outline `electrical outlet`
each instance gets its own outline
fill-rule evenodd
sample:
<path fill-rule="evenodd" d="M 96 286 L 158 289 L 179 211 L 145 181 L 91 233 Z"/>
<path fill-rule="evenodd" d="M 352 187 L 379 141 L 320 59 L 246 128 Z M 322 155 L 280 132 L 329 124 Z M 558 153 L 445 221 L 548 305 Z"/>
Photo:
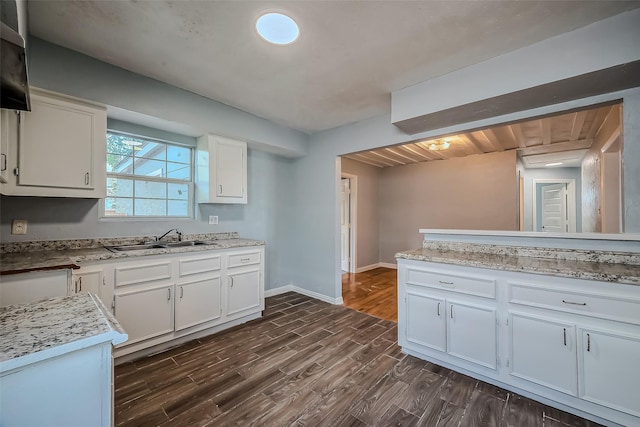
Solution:
<path fill-rule="evenodd" d="M 212 225 L 217 225 L 218 223 L 218 216 L 214 216 L 213 215 L 209 216 L 209 224 Z"/>
<path fill-rule="evenodd" d="M 22 220 L 14 219 L 12 222 L 11 234 L 18 235 L 22 235 L 27 234 L 27 220 Z"/>

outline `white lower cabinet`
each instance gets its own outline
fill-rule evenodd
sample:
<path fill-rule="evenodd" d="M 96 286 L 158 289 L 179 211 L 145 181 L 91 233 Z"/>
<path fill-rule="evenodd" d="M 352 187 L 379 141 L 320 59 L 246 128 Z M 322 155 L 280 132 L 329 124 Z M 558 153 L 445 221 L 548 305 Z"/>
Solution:
<path fill-rule="evenodd" d="M 6 275 L 0 276 L 0 306 L 28 303 L 61 296 L 66 296 L 69 292 L 69 269 L 63 269 L 61 270 L 41 271 L 27 272 L 18 274 Z"/>
<path fill-rule="evenodd" d="M 404 352 L 522 394 L 539 399 L 542 403 L 557 407 L 606 425 L 640 426 L 640 400 L 638 392 L 640 379 L 640 286 L 450 265 L 398 258 L 398 340 Z"/>
<path fill-rule="evenodd" d="M 179 283 L 176 290 L 175 317 L 175 330 L 178 331 L 203 323 L 220 319 L 222 314 L 221 297 L 221 279 L 218 274 L 217 276 L 205 278 L 194 281 Z"/>
<path fill-rule="evenodd" d="M 226 323 L 233 322 L 237 323 L 259 316 L 264 307 L 264 247 L 246 249 L 201 251 L 195 253 L 165 254 L 154 256 L 136 257 L 105 263 L 93 269 L 101 271 L 105 286 L 102 290 L 103 301 L 108 301 L 116 318 L 129 335 L 129 340 L 116 348 L 115 356 L 118 357 L 157 346 L 206 330 L 224 329 Z M 82 271 L 91 271 L 92 266 L 83 267 Z M 244 260 L 238 264 L 235 260 Z"/>
<path fill-rule="evenodd" d="M 96 268 L 87 267 L 89 268 L 82 268 L 78 270 L 72 270 L 72 289 L 73 293 L 89 292 L 102 298 L 101 291 L 104 283 L 103 280 L 103 271 L 102 267 Z"/>
<path fill-rule="evenodd" d="M 143 286 L 116 292 L 114 296 L 114 314 L 127 333 L 129 338 L 125 345 L 131 345 L 145 340 L 172 333 L 174 329 L 174 296 L 173 285 L 164 285 L 156 286 Z"/>
<path fill-rule="evenodd" d="M 510 327 L 511 363 L 510 372 L 513 376 L 539 384 L 574 396 L 577 395 L 577 367 L 575 329 L 574 325 L 546 317 L 535 317 L 517 313 L 510 313 L 509 321 Z"/>
<path fill-rule="evenodd" d="M 640 335 L 625 335 L 612 332 L 590 329 L 580 329 L 581 344 L 579 354 L 579 361 L 580 397 L 591 402 L 613 408 L 640 417 Z"/>

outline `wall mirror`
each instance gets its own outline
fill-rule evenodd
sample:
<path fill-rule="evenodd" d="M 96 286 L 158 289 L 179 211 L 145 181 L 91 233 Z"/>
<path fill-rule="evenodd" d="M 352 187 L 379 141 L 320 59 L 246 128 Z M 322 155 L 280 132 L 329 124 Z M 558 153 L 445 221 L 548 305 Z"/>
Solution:
<path fill-rule="evenodd" d="M 410 226 L 414 233 L 416 228 L 483 230 L 534 231 L 560 233 L 620 233 L 624 231 L 622 179 L 623 175 L 622 100 L 553 114 L 432 139 L 348 154 L 341 157 L 379 169 L 381 225 L 388 205 L 409 205 L 419 213 L 410 215 L 417 218 Z M 403 192 L 410 192 L 413 198 L 401 197 Z"/>

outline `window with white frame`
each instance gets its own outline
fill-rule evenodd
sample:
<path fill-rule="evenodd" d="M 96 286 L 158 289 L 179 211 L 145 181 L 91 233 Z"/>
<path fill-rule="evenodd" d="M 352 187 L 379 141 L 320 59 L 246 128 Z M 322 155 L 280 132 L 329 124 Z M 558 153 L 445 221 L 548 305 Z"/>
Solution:
<path fill-rule="evenodd" d="M 104 217 L 192 217 L 193 185 L 193 148 L 175 143 L 110 131 L 107 131 L 107 196 L 104 203 Z"/>

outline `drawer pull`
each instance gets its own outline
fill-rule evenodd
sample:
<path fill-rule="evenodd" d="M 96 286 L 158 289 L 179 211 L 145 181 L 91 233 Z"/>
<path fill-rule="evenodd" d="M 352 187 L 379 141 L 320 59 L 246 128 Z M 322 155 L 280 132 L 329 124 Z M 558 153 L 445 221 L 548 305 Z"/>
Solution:
<path fill-rule="evenodd" d="M 252 259 L 250 258 L 241 258 L 240 261 L 243 262 L 248 262 Z"/>
<path fill-rule="evenodd" d="M 438 303 L 437 306 L 437 316 L 440 316 L 440 303 Z"/>
<path fill-rule="evenodd" d="M 80 275 L 79 280 L 79 291 L 82 292 L 82 278 Z"/>
<path fill-rule="evenodd" d="M 454 285 L 454 282 L 451 282 L 439 280 L 439 283 L 443 285 Z"/>
<path fill-rule="evenodd" d="M 587 335 L 587 352 L 590 352 L 590 335 L 589 333 L 585 334 Z"/>
<path fill-rule="evenodd" d="M 562 302 L 566 304 L 582 306 L 586 306 L 588 304 L 586 303 L 579 303 L 575 302 L 567 301 L 563 299 Z"/>
<path fill-rule="evenodd" d="M 563 328 L 563 332 L 564 346 L 567 346 L 567 339 L 566 328 Z"/>

